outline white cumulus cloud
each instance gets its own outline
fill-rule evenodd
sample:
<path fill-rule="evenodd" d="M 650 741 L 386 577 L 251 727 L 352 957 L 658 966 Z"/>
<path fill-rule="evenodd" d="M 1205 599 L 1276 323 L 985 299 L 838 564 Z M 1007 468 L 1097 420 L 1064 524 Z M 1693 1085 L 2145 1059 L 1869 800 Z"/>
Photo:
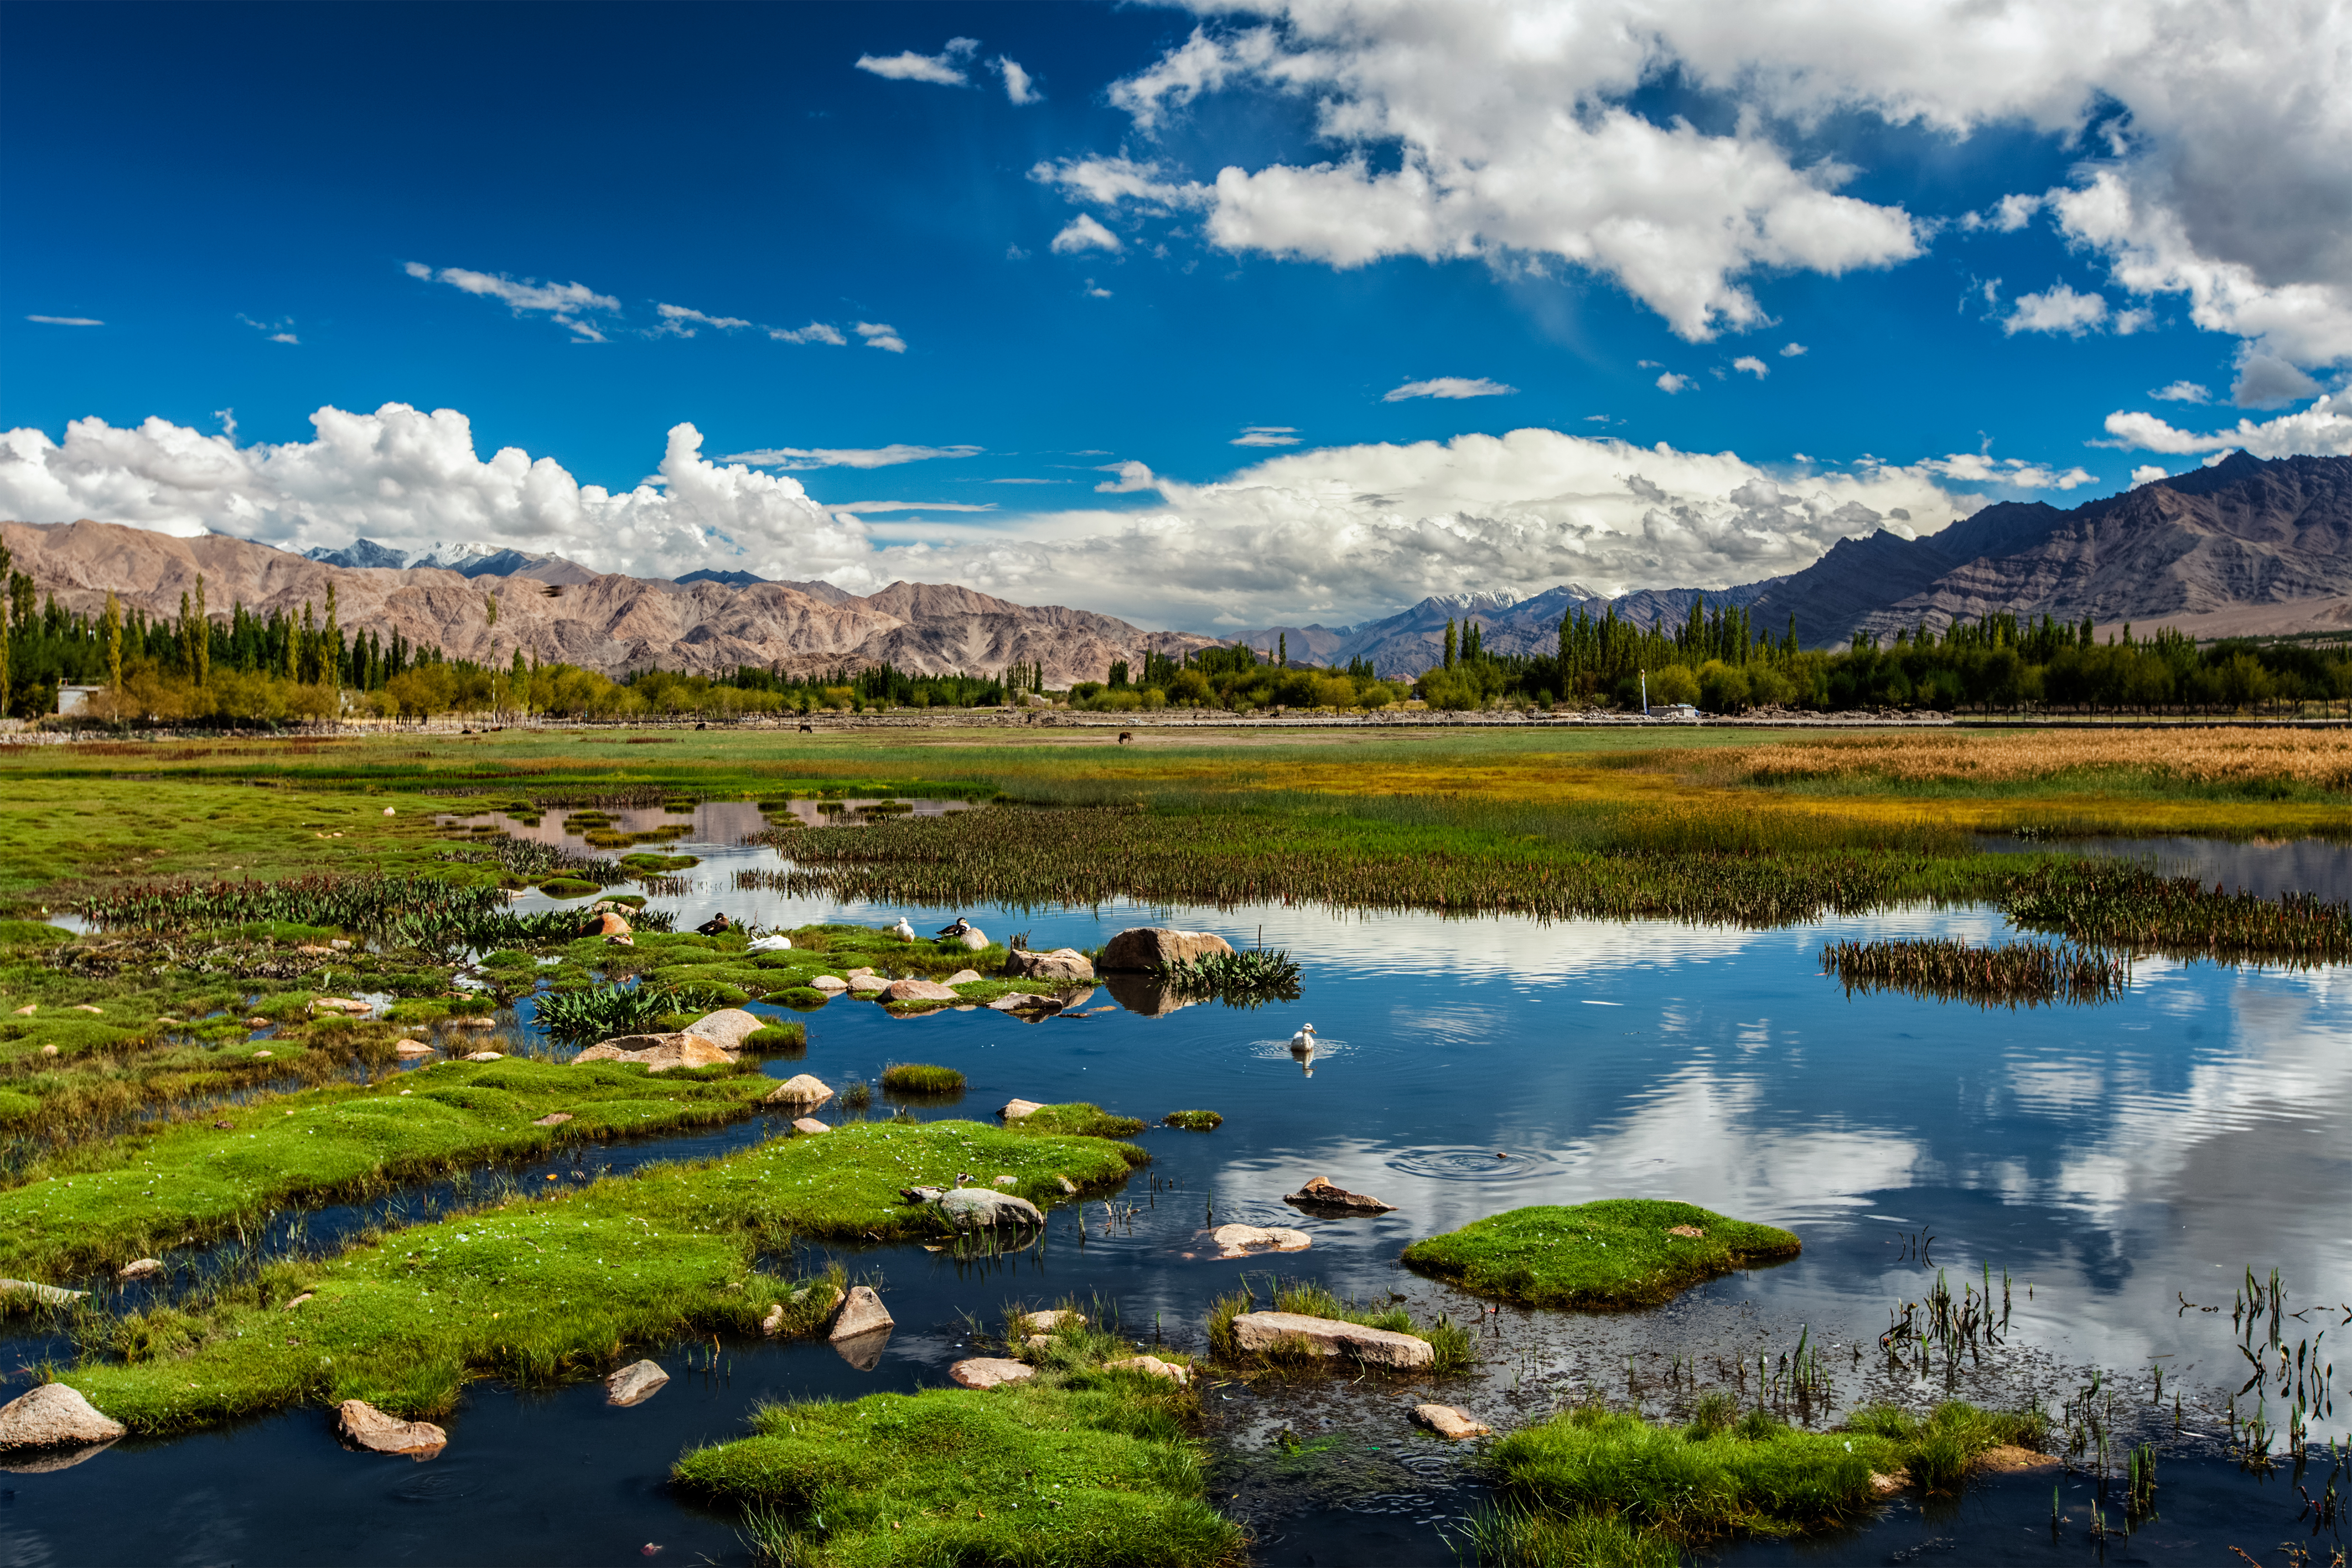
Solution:
<path fill-rule="evenodd" d="M 866 346 L 896 353 L 907 353 L 908 346 L 903 338 L 888 323 L 854 322 L 852 329 L 865 342 Z"/>
<path fill-rule="evenodd" d="M 1736 371 L 1752 374 L 1760 381 L 1769 374 L 1769 366 L 1759 357 L 1748 355 L 1734 359 L 1732 368 Z"/>
<path fill-rule="evenodd" d="M 2107 303 L 2100 294 L 2080 294 L 2062 281 L 2053 284 L 2048 290 L 2018 296 L 2010 315 L 2002 321 L 2003 333 L 2012 335 L 2021 331 L 2063 332 L 2078 337 L 2100 325 L 2107 316 Z"/>
<path fill-rule="evenodd" d="M 1419 398 L 1430 398 L 1455 400 L 1513 395 L 1519 391 L 1517 387 L 1487 378 L 1467 378 L 1448 376 L 1403 384 L 1383 395 L 1382 401 L 1391 403 Z"/>
<path fill-rule="evenodd" d="M 914 81 L 950 87 L 967 85 L 968 78 L 959 63 L 970 59 L 979 47 L 977 40 L 960 37 L 950 40 L 940 56 L 927 56 L 909 50 L 887 58 L 862 54 L 855 63 L 856 68 L 889 79 Z"/>
<path fill-rule="evenodd" d="M 1801 357 L 1810 352 L 1807 346 L 1800 342 L 1791 342 L 1785 344 L 1779 352 L 1781 357 Z"/>
<path fill-rule="evenodd" d="M 2334 395 L 2321 395 L 2309 408 L 2261 422 L 2242 417 L 2234 429 L 2208 433 L 2182 431 L 2153 413 L 2119 411 L 2108 415 L 2104 425 L 2111 439 L 2099 445 L 2180 455 L 2242 449 L 2258 458 L 2272 458 L 2294 455 L 2352 456 L 2352 404 Z"/>
<path fill-rule="evenodd" d="M 2150 392 L 2148 395 L 2154 399 L 2201 405 L 2211 401 L 2211 392 L 2202 384 L 2184 380 L 2176 380 L 2164 387 Z"/>
<path fill-rule="evenodd" d="M 1070 255 L 1096 249 L 1116 254 L 1125 250 L 1123 242 L 1090 215 L 1079 214 L 1054 237 L 1049 248 L 1055 254 Z"/>
<path fill-rule="evenodd" d="M 1000 56 L 991 62 L 991 67 L 1001 78 L 1009 101 L 1016 106 L 1024 106 L 1042 100 L 1043 94 L 1036 90 L 1032 76 L 1018 63 L 1006 57 Z"/>
<path fill-rule="evenodd" d="M 570 329 L 580 341 L 605 342 L 604 335 L 586 317 L 600 313 L 617 314 L 621 308 L 618 300 L 576 281 L 562 284 L 521 280 L 460 268 L 436 268 L 412 261 L 403 268 L 410 278 L 446 284 L 470 294 L 494 299 L 507 304 L 517 317 L 540 312 Z"/>
<path fill-rule="evenodd" d="M 1671 395 L 1690 388 L 1696 384 L 1691 377 L 1675 373 L 1665 371 L 1657 377 L 1655 386 Z"/>

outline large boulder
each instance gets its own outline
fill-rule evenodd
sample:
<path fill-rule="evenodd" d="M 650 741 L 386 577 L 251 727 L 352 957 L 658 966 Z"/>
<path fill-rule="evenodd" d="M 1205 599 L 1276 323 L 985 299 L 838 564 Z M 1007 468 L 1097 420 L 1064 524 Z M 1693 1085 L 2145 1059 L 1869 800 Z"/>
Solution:
<path fill-rule="evenodd" d="M 780 1084 L 764 1098 L 767 1103 L 815 1106 L 831 1098 L 835 1091 L 813 1075 L 803 1072 Z"/>
<path fill-rule="evenodd" d="M 730 1007 L 709 1013 L 688 1025 L 685 1032 L 713 1041 L 728 1051 L 740 1051 L 746 1037 L 765 1026 L 765 1020 L 744 1009 Z"/>
<path fill-rule="evenodd" d="M 1405 1333 L 1379 1330 L 1340 1321 L 1285 1312 L 1267 1311 L 1242 1314 L 1232 1321 L 1235 1346 L 1245 1352 L 1262 1353 L 1283 1347 L 1301 1348 L 1324 1357 L 1345 1357 L 1366 1364 L 1410 1370 L 1432 1366 L 1434 1352 L 1428 1342 Z"/>
<path fill-rule="evenodd" d="M 1048 952 L 1014 952 L 1008 953 L 1003 973 L 1011 978 L 1068 982 L 1094 982 L 1097 977 L 1093 963 L 1076 949 L 1063 948 Z"/>
<path fill-rule="evenodd" d="M 891 1003 L 923 1002 L 953 1002 L 961 999 L 950 986 L 937 982 L 918 978 L 908 978 L 890 983 L 882 993 L 883 1000 Z"/>
<path fill-rule="evenodd" d="M 894 1320 L 875 1291 L 866 1286 L 852 1287 L 836 1314 L 828 1336 L 835 1349 L 858 1371 L 870 1371 L 877 1365 L 895 1327 Z"/>
<path fill-rule="evenodd" d="M 698 1068 L 731 1063 L 736 1058 L 715 1040 L 689 1032 L 634 1035 L 614 1037 L 584 1050 L 573 1058 L 575 1063 L 608 1060 L 643 1064 L 651 1074 L 680 1068 Z"/>
<path fill-rule="evenodd" d="M 61 1383 L 42 1384 L 0 1409 L 0 1450 L 63 1447 L 110 1442 L 124 1436 L 128 1428 L 95 1409 L 79 1392 Z"/>
<path fill-rule="evenodd" d="M 1000 1111 L 1001 1118 L 1008 1121 L 1021 1120 L 1044 1108 L 1042 1103 L 1016 1098 L 1008 1101 Z"/>
<path fill-rule="evenodd" d="M 971 1358 L 952 1364 L 950 1370 L 950 1378 L 962 1387 L 984 1390 L 1005 1384 L 1028 1381 L 1036 1375 L 1035 1368 L 1019 1361 L 1003 1358 Z"/>
<path fill-rule="evenodd" d="M 338 1433 L 346 1442 L 366 1450 L 425 1459 L 438 1454 L 448 1443 L 446 1430 L 431 1423 L 404 1421 L 383 1413 L 362 1400 L 343 1400 L 338 1413 Z"/>
<path fill-rule="evenodd" d="M 1230 954 L 1234 951 L 1223 938 L 1211 933 L 1148 927 L 1129 929 L 1115 935 L 1105 949 L 1099 968 L 1106 972 L 1153 972 L 1209 954 Z"/>
<path fill-rule="evenodd" d="M 939 1201 L 940 1213 L 961 1229 L 988 1226 L 1038 1226 L 1044 1225 L 1044 1214 L 1031 1202 L 1015 1194 L 988 1188 L 966 1187 L 948 1192 Z"/>
<path fill-rule="evenodd" d="M 616 1406 L 633 1406 L 653 1397 L 669 1380 L 668 1374 L 656 1363 L 647 1358 L 617 1370 L 605 1380 L 607 1405 Z"/>

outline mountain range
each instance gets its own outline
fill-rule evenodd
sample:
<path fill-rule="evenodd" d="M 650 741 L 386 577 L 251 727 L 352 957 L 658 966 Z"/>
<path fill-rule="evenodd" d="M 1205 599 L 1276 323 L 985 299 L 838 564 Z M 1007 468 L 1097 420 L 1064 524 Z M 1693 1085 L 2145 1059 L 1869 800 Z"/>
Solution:
<path fill-rule="evenodd" d="M 1610 612 L 1643 626 L 1683 620 L 1696 603 L 1748 609 L 1758 629 L 1778 635 L 1791 623 L 1806 647 L 1841 647 L 1857 631 L 1877 634 L 2000 613 L 2152 629 L 2165 624 L 2200 637 L 2352 630 L 2352 457 L 2258 458 L 2242 455 L 2063 510 L 2042 502 L 1997 503 L 1933 534 L 1914 538 L 1885 530 L 1840 542 L 1808 568 L 1784 576 L 1719 589 L 1650 588 L 1612 597 L 1570 582 L 1523 598 L 1507 591 L 1431 596 L 1391 616 L 1353 626 L 1278 626 L 1216 637 L 1142 630 L 1116 617 L 1060 606 L 1024 606 L 956 585 L 898 584 L 862 598 L 828 583 L 764 581 L 746 572 L 696 571 L 672 582 L 600 574 L 565 558 L 477 544 L 413 557 L 369 540 L 303 555 L 217 533 L 187 540 L 107 523 L 1 524 L 19 566 L 73 609 L 97 609 L 109 587 L 152 614 L 172 615 L 202 571 L 215 615 L 236 600 L 258 612 L 322 605 L 328 583 L 336 584 L 341 621 L 473 658 L 509 658 L 515 647 L 613 674 L 653 665 L 712 673 L 754 664 L 801 675 L 885 661 L 919 673 L 995 672 L 1015 663 L 1043 662 L 1048 685 L 1102 679 L 1113 661 L 1239 641 L 1269 655 L 1286 641 L 1292 662 L 1339 665 L 1364 658 L 1383 676 L 1414 676 L 1440 661 L 1446 620 L 1476 621 L 1488 651 L 1518 655 L 1550 651 L 1563 616 Z M 485 595 L 500 606 L 492 626 Z"/>

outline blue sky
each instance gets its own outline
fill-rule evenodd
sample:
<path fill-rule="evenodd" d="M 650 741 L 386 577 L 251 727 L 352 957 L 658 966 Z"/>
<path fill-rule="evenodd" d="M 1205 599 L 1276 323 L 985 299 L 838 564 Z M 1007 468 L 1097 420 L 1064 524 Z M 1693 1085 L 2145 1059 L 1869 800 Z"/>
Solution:
<path fill-rule="evenodd" d="M 2209 47 L 2230 22 L 2189 7 L 2142 37 L 2044 7 L 2035 37 L 1975 33 L 1960 7 L 1871 48 L 1872 12 L 1728 28 L 1606 4 L 1314 5 L 1209 13 L 1145 5 L 6 6 L 0 67 L 0 510 L 42 522 L 82 516 L 287 542 L 510 543 L 652 574 L 717 563 L 866 588 L 912 576 L 1199 628 L 1381 614 L 1430 591 L 1742 581 L 1799 567 L 1843 532 L 1935 527 L 1992 499 L 2078 501 L 2226 450 L 2352 450 L 2340 392 L 2352 346 L 2352 195 L 2326 84 L 2349 62 L 2340 9 L 2283 7 L 2272 47 L 2217 68 Z"/>

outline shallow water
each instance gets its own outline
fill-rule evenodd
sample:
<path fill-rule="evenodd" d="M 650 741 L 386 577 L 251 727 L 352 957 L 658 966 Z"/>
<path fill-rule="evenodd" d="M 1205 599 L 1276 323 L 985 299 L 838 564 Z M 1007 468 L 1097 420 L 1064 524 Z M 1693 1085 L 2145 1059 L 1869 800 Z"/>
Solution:
<path fill-rule="evenodd" d="M 1801 1329 L 1831 1350 L 1841 1406 L 1876 1394 L 2064 1399 L 2096 1364 L 2119 1382 L 2121 1425 L 2164 1439 L 2175 1490 L 2158 1526 L 2105 1550 L 2122 1562 L 2156 1552 L 2200 1561 L 2296 1537 L 2292 1487 L 2248 1478 L 2212 1457 L 2221 1397 L 2244 1376 L 2228 1308 L 2245 1269 L 2282 1271 L 2292 1311 L 2352 1300 L 2352 989 L 2344 968 L 2281 972 L 2144 961 L 2123 999 L 2096 1008 L 1986 1009 L 1895 995 L 1847 996 L 1815 960 L 1825 939 L 1932 934 L 2000 941 L 2004 925 L 1989 910 L 1903 911 L 1764 933 L 1667 924 L 1350 916 L 1269 909 L 962 910 L 991 934 L 1092 947 L 1130 923 L 1172 923 L 1289 949 L 1306 964 L 1302 1000 L 1252 1012 L 1207 1004 L 1153 1016 L 1122 1008 L 1028 1024 L 982 1010 L 901 1018 L 846 999 L 810 1015 L 806 1058 L 769 1065 L 841 1084 L 901 1059 L 956 1066 L 972 1081 L 959 1105 L 919 1104 L 919 1116 L 989 1115 L 1007 1099 L 1085 1100 L 1152 1121 L 1177 1108 L 1223 1111 L 1216 1133 L 1147 1132 L 1155 1163 L 1108 1205 L 1056 1212 L 1039 1247 L 978 1264 L 907 1247 L 832 1251 L 879 1284 L 899 1326 L 877 1367 L 861 1373 L 823 1344 L 723 1346 L 721 1379 L 690 1382 L 682 1347 L 652 1347 L 675 1381 L 645 1406 L 609 1412 L 593 1384 L 545 1394 L 477 1384 L 450 1425 L 451 1448 L 426 1466 L 343 1452 L 315 1409 L 172 1443 L 122 1444 L 68 1471 L 0 1479 L 0 1564 L 96 1562 L 590 1562 L 661 1556 L 746 1562 L 732 1525 L 671 1497 L 662 1477 L 682 1447 L 736 1436 L 754 1401 L 938 1386 L 966 1345 L 962 1313 L 992 1319 L 1005 1302 L 1098 1298 L 1132 1332 L 1194 1349 L 1212 1299 L 1272 1271 L 1479 1322 L 1486 1368 L 1438 1394 L 1506 1427 L 1593 1394 L 1667 1412 L 1706 1385 L 1753 1394 L 1757 1358 L 1792 1349 Z M 1412 1432 L 1403 1416 L 1427 1387 L 1365 1381 L 1208 1390 L 1217 1501 L 1253 1525 L 1265 1563 L 1452 1563 L 1447 1529 L 1484 1495 L 1458 1475 L 1463 1454 Z M 1395 1263 L 1405 1242 L 1503 1208 L 1626 1194 L 1680 1198 L 1799 1232 L 1799 1260 L 1703 1286 L 1661 1311 L 1600 1318 L 1483 1308 Z M 1839 1562 L 2081 1559 L 2088 1505 L 2051 1542 L 2048 1475 L 1989 1484 L 1928 1516 L 1903 1502 L 1866 1529 L 1799 1546 L 1743 1545 L 1728 1556 Z M 1894 1304 L 1920 1297 L 1940 1266 L 1953 1287 L 2012 1279 L 2009 1342 L 1985 1363 L 1921 1379 L 1876 1353 Z M 732 843 L 754 826 L 742 805 L 702 808 L 682 924 L 719 910 L 759 924 L 943 920 L 957 911 L 850 906 L 734 891 L 732 872 L 776 860 Z M 1307 1230 L 1309 1251 L 1237 1264 L 1212 1261 L 1200 1232 L 1232 1220 Z M 1305 1217 L 1279 1199 L 1316 1173 L 1400 1205 L 1376 1219 Z M 757 1134 L 742 1127 L 595 1150 L 616 1163 L 709 1152 Z M 2288 1321 L 2285 1339 L 2352 1336 L 2348 1306 Z M 2347 877 L 2347 852 L 2331 848 L 2301 875 Z M 1309 1019 L 1323 1041 L 1307 1064 L 1286 1043 Z M 2169 1394 L 2184 1394 L 2182 1437 L 2172 1437 Z M 2346 1435 L 2343 1405 L 2314 1434 Z"/>

